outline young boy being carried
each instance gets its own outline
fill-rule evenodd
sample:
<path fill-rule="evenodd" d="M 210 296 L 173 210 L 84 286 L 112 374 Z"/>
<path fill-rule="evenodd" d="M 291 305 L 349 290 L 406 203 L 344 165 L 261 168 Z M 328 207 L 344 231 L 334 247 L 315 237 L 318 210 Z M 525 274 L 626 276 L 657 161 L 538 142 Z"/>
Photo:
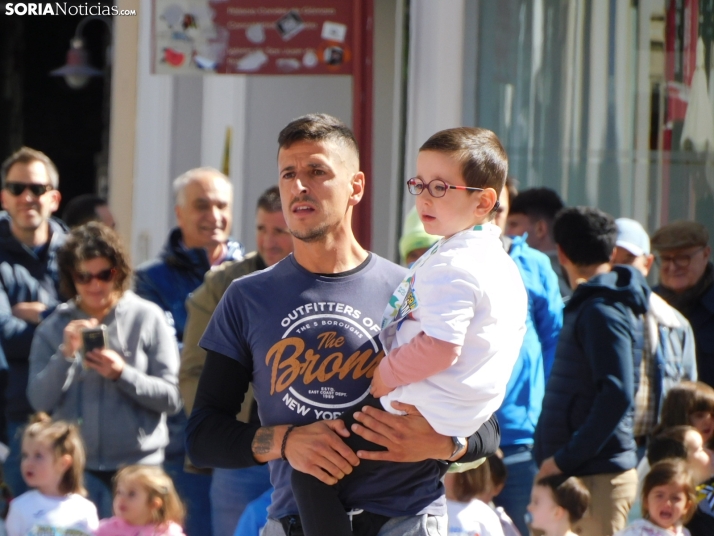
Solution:
<path fill-rule="evenodd" d="M 385 311 L 380 338 L 387 354 L 375 370 L 369 397 L 344 413 L 346 428 L 351 430 L 354 412 L 369 404 L 397 414 L 391 403 L 397 401 L 416 406 L 435 431 L 454 440 L 452 458 L 456 460 L 467 447 L 465 438 L 473 435 L 501 404 L 512 369 L 517 359 L 525 330 L 527 296 L 517 267 L 502 248 L 499 228 L 490 222 L 499 206 L 497 201 L 507 175 L 507 155 L 496 135 L 489 130 L 476 128 L 456 128 L 437 132 L 421 147 L 417 160 L 417 176 L 407 181 L 409 192 L 416 196 L 417 211 L 427 233 L 443 237 L 418 260 L 396 290 Z M 342 503 L 340 489 L 345 483 L 368 473 L 377 462 L 362 460 L 359 466 L 336 485 L 330 486 L 307 474 L 293 471 L 292 484 L 305 536 L 352 535 L 350 516 L 345 511 L 360 506 Z M 352 433 L 345 443 L 355 450 L 381 450 Z M 370 531 L 375 535 L 387 518 Z"/>

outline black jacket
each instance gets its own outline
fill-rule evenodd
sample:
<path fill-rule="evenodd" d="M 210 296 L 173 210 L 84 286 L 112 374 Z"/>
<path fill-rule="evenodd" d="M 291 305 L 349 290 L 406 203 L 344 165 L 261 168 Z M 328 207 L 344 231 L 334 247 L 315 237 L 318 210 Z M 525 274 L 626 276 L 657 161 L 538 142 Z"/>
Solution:
<path fill-rule="evenodd" d="M 203 248 L 188 249 L 183 246 L 181 230 L 174 227 L 158 258 L 144 263 L 135 270 L 135 292 L 141 297 L 157 304 L 165 311 L 176 332 L 177 342 L 182 342 L 187 316 L 185 301 L 190 293 L 203 283 L 204 276 L 211 268 L 206 252 Z M 230 239 L 227 243 L 226 261 L 243 259 L 243 248 L 241 244 Z"/>
<path fill-rule="evenodd" d="M 596 276 L 577 287 L 564 310 L 564 318 L 551 375 L 547 384 L 541 416 L 535 432 L 534 456 L 539 466 L 547 457 L 554 456 L 556 464 L 564 473 L 581 476 L 626 471 L 636 466 L 636 447 L 632 432 L 634 400 L 644 339 L 642 321 L 638 316 L 646 312 L 650 290 L 642 274 L 629 266 L 615 266 L 611 272 Z"/>
<path fill-rule="evenodd" d="M 710 284 L 697 300 L 688 307 L 683 307 L 679 309 L 691 324 L 694 333 L 697 365 L 698 380 L 714 387 L 714 284 Z M 711 277 L 711 273 L 714 269 L 714 265 L 710 262 L 706 269 L 705 276 Z M 656 286 L 653 290 L 668 299 L 667 295 L 660 286 Z M 676 308 L 677 304 L 670 302 Z"/>
<path fill-rule="evenodd" d="M 7 401 L 6 411 L 11 420 L 24 420 L 33 411 L 24 393 L 27 387 L 28 361 L 30 347 L 36 326 L 13 316 L 12 307 L 18 303 L 39 301 L 46 305 L 49 313 L 62 301 L 58 292 L 59 278 L 56 256 L 57 251 L 64 242 L 67 230 L 63 223 L 58 220 L 50 219 L 51 237 L 48 245 L 37 252 L 19 242 L 11 232 L 9 214 L 0 212 L 0 351 L 0 369 L 9 367 L 8 385 L 5 397 Z"/>

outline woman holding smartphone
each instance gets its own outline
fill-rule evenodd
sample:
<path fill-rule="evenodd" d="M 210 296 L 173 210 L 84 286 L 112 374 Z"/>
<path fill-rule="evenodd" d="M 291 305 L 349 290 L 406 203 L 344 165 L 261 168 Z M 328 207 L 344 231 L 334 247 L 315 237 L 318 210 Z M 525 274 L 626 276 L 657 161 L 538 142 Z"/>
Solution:
<path fill-rule="evenodd" d="M 163 461 L 163 451 L 168 442 L 166 414 L 175 414 L 182 407 L 177 380 L 179 356 L 172 330 L 159 307 L 127 290 L 131 272 L 126 254 L 118 236 L 112 229 L 96 222 L 91 222 L 72 231 L 58 255 L 61 290 L 72 299 L 60 306 L 37 327 L 31 347 L 28 397 L 35 410 L 51 413 L 54 418 L 79 423 L 87 454 L 86 486 L 102 517 L 110 517 L 112 497 L 111 479 L 121 466 L 133 464 L 160 465 Z"/>

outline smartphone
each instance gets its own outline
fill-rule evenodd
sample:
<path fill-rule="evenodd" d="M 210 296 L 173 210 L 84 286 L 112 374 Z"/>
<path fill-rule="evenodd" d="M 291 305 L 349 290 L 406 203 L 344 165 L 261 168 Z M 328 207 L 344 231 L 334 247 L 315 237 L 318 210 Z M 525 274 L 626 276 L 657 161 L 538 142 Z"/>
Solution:
<path fill-rule="evenodd" d="M 101 325 L 95 328 L 84 328 L 81 333 L 82 335 L 84 354 L 93 350 L 108 347 L 107 325 Z M 84 358 L 82 363 L 84 368 L 87 368 L 86 363 Z"/>

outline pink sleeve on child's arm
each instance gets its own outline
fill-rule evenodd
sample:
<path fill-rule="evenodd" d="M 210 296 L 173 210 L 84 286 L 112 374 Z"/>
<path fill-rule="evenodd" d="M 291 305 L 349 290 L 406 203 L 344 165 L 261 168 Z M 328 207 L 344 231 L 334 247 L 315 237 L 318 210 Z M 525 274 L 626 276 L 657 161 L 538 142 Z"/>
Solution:
<path fill-rule="evenodd" d="M 440 340 L 429 336 L 422 332 L 407 343 L 393 350 L 381 360 L 379 367 L 382 380 L 387 387 L 394 388 L 423 380 L 451 366 L 461 354 L 461 346 Z"/>

